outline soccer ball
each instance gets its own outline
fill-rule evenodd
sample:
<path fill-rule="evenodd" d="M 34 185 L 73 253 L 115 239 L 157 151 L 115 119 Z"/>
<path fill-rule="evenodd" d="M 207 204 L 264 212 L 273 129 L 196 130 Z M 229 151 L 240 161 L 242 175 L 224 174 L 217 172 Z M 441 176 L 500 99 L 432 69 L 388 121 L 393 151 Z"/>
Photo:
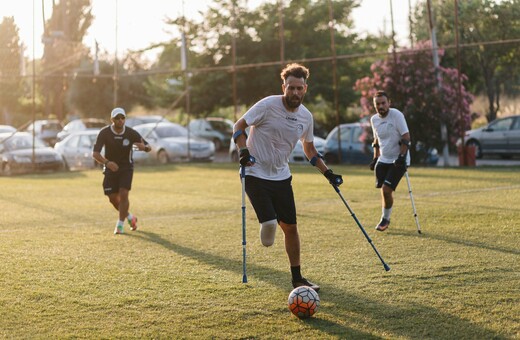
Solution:
<path fill-rule="evenodd" d="M 288 298 L 288 306 L 290 311 L 300 319 L 304 319 L 310 317 L 315 314 L 318 308 L 320 303 L 320 299 L 316 291 L 310 287 L 306 286 L 301 286 L 292 290 Z"/>

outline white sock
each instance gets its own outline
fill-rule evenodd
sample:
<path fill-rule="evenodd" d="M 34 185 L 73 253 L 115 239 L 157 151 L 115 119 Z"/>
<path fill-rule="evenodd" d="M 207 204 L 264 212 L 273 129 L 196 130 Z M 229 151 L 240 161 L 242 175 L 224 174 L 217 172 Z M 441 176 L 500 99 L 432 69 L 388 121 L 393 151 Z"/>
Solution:
<path fill-rule="evenodd" d="M 119 220 L 117 223 L 117 226 L 123 226 L 124 225 L 124 221 Z"/>
<path fill-rule="evenodd" d="M 133 217 L 133 215 L 129 212 L 127 216 L 128 221 L 131 221 Z"/>
<path fill-rule="evenodd" d="M 387 208 L 383 208 L 382 211 L 383 213 L 382 217 L 386 219 L 386 220 L 390 220 L 391 212 L 392 212 L 392 208 L 386 209 Z"/>

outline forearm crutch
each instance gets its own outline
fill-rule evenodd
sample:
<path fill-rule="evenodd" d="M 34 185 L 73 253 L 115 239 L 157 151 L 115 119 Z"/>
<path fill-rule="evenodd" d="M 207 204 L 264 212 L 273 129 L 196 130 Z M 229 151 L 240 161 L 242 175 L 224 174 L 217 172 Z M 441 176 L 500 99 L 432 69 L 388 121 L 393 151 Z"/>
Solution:
<path fill-rule="evenodd" d="M 421 230 L 415 205 L 412 193 L 412 190 L 409 178 L 408 171 L 407 172 L 406 170 L 405 175 L 407 181 L 410 198 L 413 210 L 413 213 L 415 220 L 417 228 L 417 232 L 420 234 L 422 233 Z"/>
<path fill-rule="evenodd" d="M 241 166 L 240 171 L 241 182 L 242 188 L 242 208 L 241 206 L 242 212 L 242 236 L 243 264 L 243 275 L 242 282 L 247 284 L 246 258 L 246 207 L 245 194 L 246 196 L 245 189 L 245 166 Z"/>

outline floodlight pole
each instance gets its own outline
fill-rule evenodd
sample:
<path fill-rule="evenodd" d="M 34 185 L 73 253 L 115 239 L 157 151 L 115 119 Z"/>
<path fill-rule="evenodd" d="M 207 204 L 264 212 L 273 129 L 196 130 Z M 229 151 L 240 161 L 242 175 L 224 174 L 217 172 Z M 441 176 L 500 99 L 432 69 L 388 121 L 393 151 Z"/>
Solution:
<path fill-rule="evenodd" d="M 331 0 L 328 0 L 329 14 L 329 28 L 331 40 L 332 64 L 333 81 L 334 101 L 334 105 L 336 116 L 336 124 L 338 131 L 337 135 L 338 143 L 338 161 L 340 164 L 342 163 L 341 136 L 340 119 L 339 112 L 338 87 L 337 80 L 337 58 L 335 42 L 335 34 L 334 15 L 333 8 Z"/>

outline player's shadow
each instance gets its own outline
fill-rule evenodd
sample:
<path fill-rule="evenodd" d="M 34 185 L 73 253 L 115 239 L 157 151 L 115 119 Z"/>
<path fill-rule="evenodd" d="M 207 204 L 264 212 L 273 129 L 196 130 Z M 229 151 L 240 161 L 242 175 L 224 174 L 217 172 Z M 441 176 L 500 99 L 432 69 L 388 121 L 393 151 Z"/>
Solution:
<path fill-rule="evenodd" d="M 482 242 L 469 240 L 465 240 L 460 238 L 453 237 L 443 234 L 438 234 L 422 230 L 422 234 L 420 234 L 405 230 L 403 229 L 395 228 L 390 231 L 391 234 L 400 236 L 411 237 L 421 237 L 464 246 L 467 247 L 472 247 L 490 250 L 505 253 L 507 254 L 520 255 L 520 250 L 502 247 Z"/>
<path fill-rule="evenodd" d="M 501 335 L 452 314 L 444 312 L 437 308 L 425 305 L 417 304 L 402 306 L 386 303 L 350 293 L 342 288 L 334 285 L 322 284 L 320 295 L 323 301 L 333 301 L 333 309 L 334 317 L 344 320 L 346 324 L 358 324 L 363 323 L 366 328 L 378 329 L 382 333 L 389 334 L 393 337 L 414 339 L 427 337 L 440 338 L 449 338 L 455 334 L 462 335 L 469 339 L 483 338 L 490 339 L 499 339 Z M 234 260 L 174 243 L 155 233 L 143 230 L 129 235 L 157 244 L 180 255 L 194 259 L 200 262 L 218 269 L 235 272 L 238 278 L 242 276 L 242 260 Z M 332 336 L 346 338 L 380 339 L 381 337 L 328 320 L 317 317 L 302 321 L 306 324 Z M 253 272 L 258 279 L 283 289 L 292 289 L 286 283 L 288 273 L 272 268 L 248 263 L 248 271 Z M 443 334 L 432 334 L 432 323 L 443 326 L 434 328 Z M 414 320 L 413 326 L 403 328 L 402 324 L 408 320 Z M 328 313 L 323 310 L 319 313 Z"/>

